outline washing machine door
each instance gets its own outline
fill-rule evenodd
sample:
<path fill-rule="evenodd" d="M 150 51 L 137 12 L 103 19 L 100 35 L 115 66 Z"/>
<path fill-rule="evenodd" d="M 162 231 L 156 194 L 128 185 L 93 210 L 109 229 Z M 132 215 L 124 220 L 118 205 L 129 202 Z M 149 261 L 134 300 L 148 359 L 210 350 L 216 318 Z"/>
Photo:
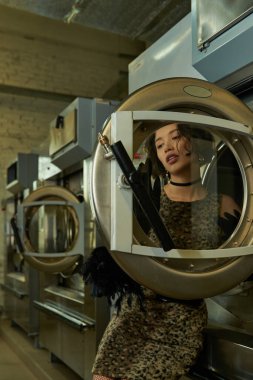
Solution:
<path fill-rule="evenodd" d="M 57 186 L 46 186 L 37 189 L 24 199 L 23 203 L 19 206 L 17 216 L 17 221 L 19 232 L 23 247 L 23 253 L 26 261 L 32 266 L 41 271 L 52 273 L 71 273 L 78 263 L 84 252 L 84 206 L 74 194 L 65 188 Z"/>
<path fill-rule="evenodd" d="M 162 295 L 182 299 L 196 299 L 202 297 L 211 297 L 232 288 L 249 276 L 253 270 L 252 224 L 253 216 L 252 196 L 253 192 L 253 174 L 252 170 L 253 150 L 251 135 L 253 123 L 253 112 L 236 97 L 227 91 L 205 81 L 191 78 L 172 78 L 153 83 L 137 91 L 124 101 L 105 126 L 102 133 L 102 144 L 98 144 L 93 158 L 92 181 L 92 204 L 97 221 L 103 234 L 105 243 L 115 261 L 136 281 Z M 133 214 L 132 207 L 132 190 L 122 186 L 121 168 L 110 152 L 110 148 L 119 140 L 125 145 L 126 150 L 132 160 L 136 157 L 145 138 L 158 127 L 161 120 L 171 122 L 186 122 L 196 126 L 203 126 L 215 133 L 216 145 L 216 152 L 211 162 L 202 172 L 202 181 L 211 191 L 213 186 L 222 192 L 228 189 L 239 204 L 242 210 L 240 219 L 228 238 L 217 249 L 207 250 L 188 250 L 155 248 L 142 230 Z"/>

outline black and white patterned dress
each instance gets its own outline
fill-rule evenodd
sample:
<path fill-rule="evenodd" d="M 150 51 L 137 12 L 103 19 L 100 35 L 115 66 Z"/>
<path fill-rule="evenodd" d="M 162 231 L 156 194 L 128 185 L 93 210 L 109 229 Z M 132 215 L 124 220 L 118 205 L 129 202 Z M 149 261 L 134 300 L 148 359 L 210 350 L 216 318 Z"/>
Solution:
<path fill-rule="evenodd" d="M 145 297 L 145 306 L 146 312 L 141 311 L 136 299 L 130 308 L 126 300 L 123 303 L 120 313 L 112 318 L 101 341 L 93 368 L 93 374 L 106 376 L 114 379 L 131 380 L 173 380 L 178 379 L 189 371 L 190 367 L 194 364 L 202 348 L 203 342 L 203 331 L 207 323 L 207 312 L 204 300 L 184 301 L 169 299 L 165 302 L 150 290 L 144 289 Z M 160 213 L 177 247 L 182 248 L 209 249 L 218 247 L 221 243 L 223 238 L 217 223 L 217 218 L 220 208 L 220 197 L 214 194 L 200 201 L 192 202 L 174 202 L 168 199 L 163 190 L 161 197 Z M 156 236 L 151 232 L 152 240 L 157 241 Z"/>

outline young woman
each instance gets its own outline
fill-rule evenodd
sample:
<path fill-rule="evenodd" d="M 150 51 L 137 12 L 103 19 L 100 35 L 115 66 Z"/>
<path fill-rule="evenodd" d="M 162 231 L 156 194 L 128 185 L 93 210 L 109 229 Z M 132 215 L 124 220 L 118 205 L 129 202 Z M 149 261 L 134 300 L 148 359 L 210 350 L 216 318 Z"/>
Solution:
<path fill-rule="evenodd" d="M 207 323 L 207 312 L 204 300 L 185 301 L 160 296 L 148 289 L 142 289 L 144 296 L 144 311 L 142 310 L 136 297 L 129 306 L 128 298 L 124 298 L 119 313 L 113 317 L 107 328 L 100 344 L 93 368 L 93 380 L 175 380 L 187 373 L 196 360 L 202 348 L 203 340 L 203 331 Z M 160 214 L 173 240 L 175 247 L 185 249 L 209 249 L 218 247 L 226 238 L 225 234 L 219 224 L 219 217 L 226 217 L 227 213 L 235 217 L 240 210 L 236 203 L 228 196 L 217 194 L 208 194 L 207 190 L 202 186 L 200 178 L 200 167 L 204 160 L 210 159 L 212 152 L 212 146 L 213 142 L 210 134 L 200 129 L 192 129 L 186 125 L 168 124 L 157 130 L 147 141 L 147 151 L 153 165 L 153 174 L 157 176 L 167 175 L 169 179 L 161 191 L 160 208 Z M 157 237 L 151 228 L 149 234 L 150 238 L 159 245 Z"/>
<path fill-rule="evenodd" d="M 213 154 L 213 139 L 210 133 L 204 130 L 197 128 L 192 128 L 185 124 L 170 124 L 159 129 L 151 136 L 147 142 L 147 150 L 153 164 L 154 170 L 154 175 L 168 176 L 169 180 L 162 190 L 160 202 L 160 214 L 177 248 L 186 249 L 213 249 L 219 247 L 228 237 L 238 221 L 240 210 L 234 199 L 227 195 L 214 193 L 209 194 L 201 183 L 200 172 L 202 165 L 209 162 Z M 152 232 L 151 237 L 155 240 L 157 240 Z"/>

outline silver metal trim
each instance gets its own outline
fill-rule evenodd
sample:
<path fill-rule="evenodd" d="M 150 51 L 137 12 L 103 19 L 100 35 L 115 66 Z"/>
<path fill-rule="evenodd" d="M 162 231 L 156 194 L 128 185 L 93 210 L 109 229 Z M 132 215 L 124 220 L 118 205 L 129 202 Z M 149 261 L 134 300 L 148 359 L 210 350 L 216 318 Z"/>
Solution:
<path fill-rule="evenodd" d="M 15 289 L 10 286 L 5 284 L 1 284 L 2 289 L 11 293 L 15 295 L 18 299 L 22 299 L 27 296 L 28 296 L 28 294 L 23 292 L 21 292 Z"/>
<path fill-rule="evenodd" d="M 202 271 L 201 267 L 185 267 L 185 260 L 178 259 L 178 265 L 169 267 L 170 259 L 162 260 L 153 257 L 131 254 L 120 251 L 111 251 L 111 255 L 120 266 L 136 281 L 160 294 L 175 298 L 190 299 L 213 296 L 224 292 L 232 288 L 249 276 L 253 269 L 253 254 L 227 260 L 213 259 L 209 270 L 208 262 Z M 181 77 L 166 79 L 151 83 L 132 94 L 119 106 L 118 111 L 157 111 L 161 110 L 208 115 L 215 118 L 221 118 L 225 120 L 231 120 L 246 126 L 253 126 L 253 113 L 245 104 L 232 94 L 212 83 L 200 79 Z M 231 238 L 226 243 L 226 247 L 236 248 L 235 244 L 247 246 L 251 245 L 253 240 L 253 225 L 246 220 L 252 219 L 253 211 L 253 205 L 251 201 L 251 195 L 253 187 L 253 175 L 251 167 L 244 172 L 243 166 L 252 162 L 251 153 L 253 149 L 253 143 L 252 139 L 235 131 L 231 135 L 225 129 L 218 132 L 224 137 L 225 141 L 232 143 L 235 138 L 240 141 L 233 146 L 242 164 L 240 168 L 242 172 L 243 184 L 248 183 L 244 193 L 243 216 L 240 220 L 239 225 Z M 111 194 L 110 190 L 111 172 L 111 162 L 105 160 L 103 147 L 98 145 L 94 153 L 91 182 L 91 201 L 98 224 L 101 229 L 105 245 L 110 248 L 111 224 Z M 135 152 L 151 130 L 145 129 L 146 124 L 139 128 L 140 123 L 136 122 L 133 139 Z M 187 86 L 193 86 L 208 90 L 212 94 L 207 98 L 190 95 L 183 90 Z M 110 141 L 112 137 L 111 121 L 107 122 L 102 133 Z M 137 244 L 143 240 L 135 239 L 134 235 L 134 243 Z"/>
<path fill-rule="evenodd" d="M 95 321 L 85 316 L 84 316 L 82 320 L 77 318 L 76 316 L 72 315 L 61 310 L 46 303 L 44 303 L 37 301 L 33 301 L 34 306 L 43 312 L 54 316 L 58 318 L 62 321 L 81 331 L 85 330 L 85 329 L 93 327 L 95 325 Z"/>

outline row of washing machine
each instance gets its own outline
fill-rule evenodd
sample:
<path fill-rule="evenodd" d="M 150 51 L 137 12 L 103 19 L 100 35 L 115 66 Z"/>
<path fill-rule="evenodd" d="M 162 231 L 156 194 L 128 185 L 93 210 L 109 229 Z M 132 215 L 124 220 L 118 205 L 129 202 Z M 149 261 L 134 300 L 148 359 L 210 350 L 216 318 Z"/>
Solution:
<path fill-rule="evenodd" d="M 33 340 L 35 346 L 47 348 L 53 360 L 58 359 L 62 361 L 82 378 L 88 380 L 91 376 L 91 368 L 99 341 L 109 320 L 111 312 L 105 298 L 94 299 L 91 295 L 89 287 L 85 285 L 81 273 L 83 261 L 97 245 L 101 244 L 101 240 L 90 205 L 90 187 L 91 157 L 98 134 L 107 118 L 115 110 L 116 102 L 91 99 L 78 98 L 53 120 L 50 126 L 50 136 L 49 157 L 43 157 L 33 154 L 18 153 L 16 161 L 7 168 L 7 189 L 12 195 L 5 200 L 5 237 L 6 245 L 4 282 L 1 286 L 4 290 L 4 312 L 11 321 L 22 328 Z"/>

